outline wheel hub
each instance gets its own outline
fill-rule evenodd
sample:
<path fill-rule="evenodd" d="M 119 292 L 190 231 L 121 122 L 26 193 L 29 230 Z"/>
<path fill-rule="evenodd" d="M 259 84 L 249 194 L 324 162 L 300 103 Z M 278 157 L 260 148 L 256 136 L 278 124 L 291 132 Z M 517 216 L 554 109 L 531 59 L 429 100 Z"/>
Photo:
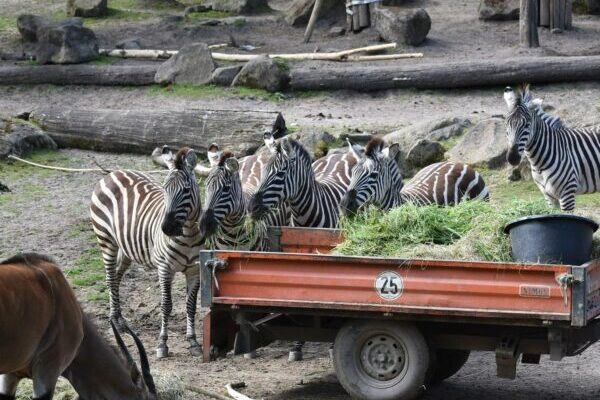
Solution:
<path fill-rule="evenodd" d="M 404 368 L 405 362 L 405 353 L 400 343 L 392 337 L 384 334 L 380 334 L 369 338 L 363 345 L 361 351 L 361 363 L 364 371 L 371 377 L 377 380 L 384 381 L 390 380 L 398 376 Z"/>

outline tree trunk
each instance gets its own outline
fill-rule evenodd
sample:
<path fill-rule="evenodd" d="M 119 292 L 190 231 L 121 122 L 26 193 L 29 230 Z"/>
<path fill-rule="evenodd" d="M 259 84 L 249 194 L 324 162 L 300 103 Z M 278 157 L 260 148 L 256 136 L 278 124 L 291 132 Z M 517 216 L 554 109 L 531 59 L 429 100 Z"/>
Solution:
<path fill-rule="evenodd" d="M 61 65 L 21 66 L 6 66 L 0 67 L 0 85 L 5 84 L 48 84 L 67 85 L 71 84 L 92 85 L 109 85 L 114 86 L 123 85 L 132 86 L 153 84 L 156 71 L 160 64 L 156 63 L 145 63 L 140 65 Z"/>
<path fill-rule="evenodd" d="M 596 80 L 600 80 L 600 56 L 583 56 L 579 57 L 545 57 L 508 59 L 501 61 L 482 61 L 427 64 L 419 63 L 409 65 L 403 64 L 384 66 L 344 66 L 311 68 L 303 67 L 292 67 L 290 85 L 293 90 L 332 90 L 336 89 L 366 91 L 383 90 L 397 88 L 422 88 L 431 89 L 507 85 L 511 85 L 523 82 L 538 83 Z"/>
<path fill-rule="evenodd" d="M 149 154 L 155 147 L 166 144 L 176 147 L 189 146 L 198 151 L 205 151 L 210 143 L 218 143 L 223 149 L 233 151 L 236 155 L 241 156 L 251 153 L 263 144 L 263 131 L 271 129 L 279 114 L 278 112 L 221 110 L 192 110 L 180 111 L 144 110 L 74 109 L 62 109 L 47 107 L 40 107 L 32 111 L 30 120 L 40 125 L 56 142 L 61 147 L 69 147 L 102 151 L 127 152 Z"/>
<path fill-rule="evenodd" d="M 539 41 L 537 29 L 538 19 L 537 0 L 521 0 L 520 7 L 520 45 L 526 47 L 539 47 Z"/>

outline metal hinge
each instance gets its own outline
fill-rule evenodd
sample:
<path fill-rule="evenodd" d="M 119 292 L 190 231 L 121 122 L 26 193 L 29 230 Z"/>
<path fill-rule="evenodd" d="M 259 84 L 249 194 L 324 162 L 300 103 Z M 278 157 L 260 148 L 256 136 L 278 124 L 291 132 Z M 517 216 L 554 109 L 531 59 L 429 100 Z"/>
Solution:
<path fill-rule="evenodd" d="M 227 266 L 227 262 L 223 260 L 217 259 L 210 259 L 205 262 L 204 266 L 212 270 L 212 277 L 216 288 L 218 292 L 220 290 L 219 285 L 216 274 L 217 269 L 218 270 L 224 270 Z"/>
<path fill-rule="evenodd" d="M 568 294 L 567 289 L 575 284 L 581 283 L 581 280 L 575 278 L 573 274 L 567 273 L 562 273 L 556 277 L 556 281 L 560 287 L 565 307 L 568 303 Z"/>

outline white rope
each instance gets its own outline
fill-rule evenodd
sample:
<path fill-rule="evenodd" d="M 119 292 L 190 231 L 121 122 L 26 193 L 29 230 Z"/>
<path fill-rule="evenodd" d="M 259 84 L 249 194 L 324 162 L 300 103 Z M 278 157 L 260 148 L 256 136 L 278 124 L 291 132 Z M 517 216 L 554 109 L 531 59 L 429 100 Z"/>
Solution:
<path fill-rule="evenodd" d="M 109 173 L 113 171 L 102 168 L 76 168 L 58 167 L 41 164 L 23 159 L 11 154 L 7 157 L 39 168 L 69 172 L 94 172 Z M 139 171 L 145 173 L 161 173 L 168 172 L 168 170 L 152 170 L 148 171 Z"/>

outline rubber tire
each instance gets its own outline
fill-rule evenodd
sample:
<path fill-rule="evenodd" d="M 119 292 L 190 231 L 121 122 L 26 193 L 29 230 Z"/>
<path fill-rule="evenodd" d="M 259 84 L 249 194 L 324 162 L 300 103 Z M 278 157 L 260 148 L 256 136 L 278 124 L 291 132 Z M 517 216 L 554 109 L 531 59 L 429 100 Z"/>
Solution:
<path fill-rule="evenodd" d="M 394 321 L 354 320 L 345 324 L 338 333 L 334 342 L 333 357 L 334 367 L 339 381 L 344 388 L 353 398 L 363 400 L 412 400 L 420 395 L 425 383 L 428 370 L 430 357 L 427 343 L 423 335 L 413 324 Z M 382 333 L 392 336 L 403 345 L 406 351 L 405 356 L 406 366 L 401 373 L 405 375 L 392 386 L 385 388 L 379 388 L 373 385 L 377 381 L 367 376 L 362 370 L 360 359 L 361 348 L 368 338 Z"/>
<path fill-rule="evenodd" d="M 431 353 L 433 353 L 435 361 L 432 360 L 431 364 L 432 372 L 428 375 L 430 375 L 429 381 L 430 385 L 436 385 L 456 374 L 464 365 L 469 360 L 470 350 L 444 349 L 437 349 Z"/>

